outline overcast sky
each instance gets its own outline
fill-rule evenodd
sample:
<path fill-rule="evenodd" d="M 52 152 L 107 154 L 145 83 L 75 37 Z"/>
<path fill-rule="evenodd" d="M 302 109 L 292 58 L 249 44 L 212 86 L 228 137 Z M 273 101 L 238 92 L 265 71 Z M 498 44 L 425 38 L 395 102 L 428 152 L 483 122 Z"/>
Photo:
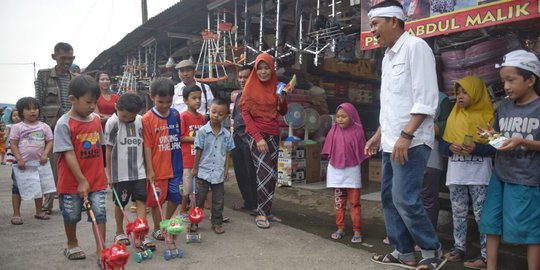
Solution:
<path fill-rule="evenodd" d="M 13 104 L 20 98 L 26 96 L 34 96 L 34 70 L 32 62 L 36 62 L 36 71 L 42 68 L 52 68 L 56 63 L 50 56 L 53 52 L 54 45 L 60 41 L 69 43 L 74 47 L 75 63 L 84 69 L 100 53 L 115 44 L 127 34 L 140 25 L 142 21 L 141 8 L 141 0 L 88 0 L 84 1 L 74 0 L 0 0 L 0 62 L 0 103 L 9 103 Z M 178 2 L 178 0 L 147 0 L 148 6 L 148 18 L 152 17 Z"/>

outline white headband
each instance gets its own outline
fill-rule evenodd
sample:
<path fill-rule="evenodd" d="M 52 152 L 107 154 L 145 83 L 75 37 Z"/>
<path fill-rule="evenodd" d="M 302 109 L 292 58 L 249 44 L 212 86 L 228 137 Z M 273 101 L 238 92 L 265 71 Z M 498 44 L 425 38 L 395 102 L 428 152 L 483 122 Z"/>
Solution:
<path fill-rule="evenodd" d="M 369 11 L 368 15 L 369 19 L 371 19 L 375 17 L 391 17 L 389 18 L 395 17 L 400 20 L 405 21 L 406 19 L 405 15 L 402 9 L 396 6 L 389 6 L 387 7 L 382 7 L 373 9 Z"/>

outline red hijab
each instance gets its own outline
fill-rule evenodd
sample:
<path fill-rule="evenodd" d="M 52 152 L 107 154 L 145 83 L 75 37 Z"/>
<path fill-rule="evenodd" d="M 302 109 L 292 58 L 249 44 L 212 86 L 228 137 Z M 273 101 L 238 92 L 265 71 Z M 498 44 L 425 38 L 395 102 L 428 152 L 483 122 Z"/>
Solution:
<path fill-rule="evenodd" d="M 328 133 L 321 153 L 329 156 L 329 162 L 333 167 L 341 169 L 358 165 L 368 157 L 364 154 L 364 149 L 366 142 L 363 127 L 361 123 L 360 118 L 356 109 L 351 103 L 343 103 L 337 107 L 336 111 L 341 108 L 346 112 L 350 119 L 349 127 L 342 128 L 338 125 L 334 124 Z M 347 159 L 347 157 L 356 157 L 353 159 Z"/>
<path fill-rule="evenodd" d="M 274 63 L 273 58 L 270 54 L 262 53 L 257 56 L 254 67 L 245 85 L 240 101 L 240 109 L 249 111 L 253 118 L 261 118 L 265 121 L 275 121 L 278 113 L 277 108 L 278 100 L 276 90 L 278 83 L 277 75 L 274 69 Z M 272 73 L 270 79 L 264 83 L 260 81 L 257 75 L 257 70 L 259 65 L 263 60 L 269 67 Z"/>

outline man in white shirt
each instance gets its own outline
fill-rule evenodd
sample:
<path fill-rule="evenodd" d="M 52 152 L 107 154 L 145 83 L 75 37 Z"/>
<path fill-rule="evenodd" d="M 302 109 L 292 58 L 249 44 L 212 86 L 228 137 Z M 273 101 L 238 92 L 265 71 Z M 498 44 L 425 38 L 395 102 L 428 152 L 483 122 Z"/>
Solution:
<path fill-rule="evenodd" d="M 175 67 L 181 80 L 181 82 L 175 85 L 175 89 L 172 106 L 181 113 L 182 112 L 187 110 L 187 105 L 184 103 L 182 94 L 185 87 L 195 84 L 200 87 L 202 91 L 201 100 L 201 106 L 197 111 L 207 117 L 209 108 L 209 106 L 214 98 L 210 86 L 196 82 L 194 77 L 195 73 L 195 64 L 190 60 L 182 60 Z"/>
<path fill-rule="evenodd" d="M 438 101 L 438 89 L 433 52 L 424 40 L 411 36 L 404 29 L 405 17 L 402 6 L 397 0 L 387 0 L 372 7 L 369 12 L 371 31 L 381 47 L 387 48 L 382 63 L 380 127 L 375 134 L 366 144 L 366 153 L 372 155 L 382 148 L 382 170 L 381 195 L 387 233 L 394 251 L 384 255 L 373 256 L 371 260 L 377 263 L 411 268 L 418 265 L 417 269 L 440 269 L 447 260 L 440 259 L 441 253 L 438 236 L 424 209 L 420 196 L 423 185 L 424 172 L 434 141 L 434 117 Z M 421 249 L 423 258 L 417 265 L 413 248 L 416 243 Z"/>

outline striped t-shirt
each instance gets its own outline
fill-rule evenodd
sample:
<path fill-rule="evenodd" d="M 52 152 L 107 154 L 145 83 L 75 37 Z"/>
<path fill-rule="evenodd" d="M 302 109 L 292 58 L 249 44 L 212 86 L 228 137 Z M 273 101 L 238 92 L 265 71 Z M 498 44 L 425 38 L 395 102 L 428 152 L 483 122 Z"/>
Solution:
<path fill-rule="evenodd" d="M 106 123 L 104 136 L 106 144 L 112 146 L 111 157 L 111 179 L 113 183 L 145 179 L 146 177 L 143 149 L 143 131 L 142 116 L 137 115 L 134 121 L 129 123 L 120 122 L 115 112 Z"/>

